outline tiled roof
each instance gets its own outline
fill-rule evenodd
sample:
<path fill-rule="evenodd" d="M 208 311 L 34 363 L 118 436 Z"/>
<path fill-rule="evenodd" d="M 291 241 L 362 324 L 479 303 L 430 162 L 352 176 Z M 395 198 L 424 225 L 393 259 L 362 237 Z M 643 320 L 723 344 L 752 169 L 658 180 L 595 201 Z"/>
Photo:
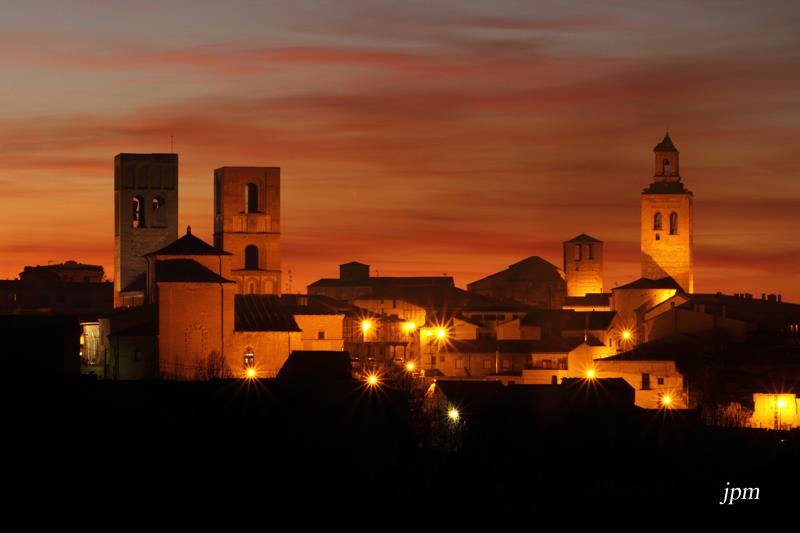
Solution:
<path fill-rule="evenodd" d="M 215 247 L 192 235 L 190 227 L 187 227 L 187 233 L 172 243 L 156 251 L 146 254 L 146 256 L 159 255 L 232 255 Z"/>
<path fill-rule="evenodd" d="M 544 353 L 568 353 L 583 343 L 582 339 L 566 339 L 559 337 L 553 337 L 548 339 L 536 340 L 522 340 L 512 339 L 502 340 L 490 339 L 456 340 L 451 341 L 444 349 L 452 353 L 493 353 L 498 350 L 503 354 L 516 353 L 521 354 Z"/>
<path fill-rule="evenodd" d="M 156 271 L 156 282 L 209 283 L 235 283 L 220 276 L 199 263 L 190 259 L 157 260 L 155 267 Z"/>
<path fill-rule="evenodd" d="M 527 281 L 531 280 L 542 281 L 563 281 L 564 278 L 559 268 L 538 256 L 532 256 L 511 265 L 506 269 L 487 276 L 468 284 L 468 289 L 477 284 L 490 280 L 519 281 Z"/>
<path fill-rule="evenodd" d="M 658 279 L 640 278 L 627 284 L 613 288 L 612 290 L 641 289 L 673 289 L 682 292 L 682 289 L 678 283 L 671 277 L 668 276 L 663 278 Z"/>
<path fill-rule="evenodd" d="M 565 243 L 580 242 L 600 243 L 604 242 L 583 233 L 571 239 L 563 242 Z"/>
<path fill-rule="evenodd" d="M 642 194 L 693 194 L 690 190 L 686 189 L 681 181 L 653 181 L 647 188 L 643 189 Z"/>
<path fill-rule="evenodd" d="M 653 152 L 678 152 L 677 148 L 674 145 L 668 133 L 666 133 L 662 141 L 655 146 Z"/>
<path fill-rule="evenodd" d="M 265 331 L 296 332 L 301 331 L 294 318 L 280 303 L 279 297 L 272 295 L 235 295 L 234 304 L 234 331 Z"/>
<path fill-rule="evenodd" d="M 610 326 L 613 319 L 616 315 L 616 311 L 598 311 L 580 312 L 574 311 L 572 312 L 564 312 L 564 318 L 563 329 L 572 330 L 581 330 L 585 329 L 594 330 L 607 330 Z"/>
<path fill-rule="evenodd" d="M 454 286 L 454 282 L 452 276 L 432 276 L 430 277 L 373 277 L 357 279 L 323 278 L 312 283 L 307 287 L 371 287 L 375 288 L 386 287 L 443 286 Z"/>
<path fill-rule="evenodd" d="M 590 307 L 592 306 L 597 307 L 606 307 L 610 305 L 610 301 L 611 293 L 590 293 L 583 296 L 569 296 L 565 297 L 563 306 L 568 307 L 577 306 Z"/>

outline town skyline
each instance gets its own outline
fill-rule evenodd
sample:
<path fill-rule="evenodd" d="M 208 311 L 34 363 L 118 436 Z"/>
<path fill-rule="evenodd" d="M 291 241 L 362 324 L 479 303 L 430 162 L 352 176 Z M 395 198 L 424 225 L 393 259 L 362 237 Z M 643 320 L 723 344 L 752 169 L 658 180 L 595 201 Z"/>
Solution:
<path fill-rule="evenodd" d="M 698 8 L 681 4 L 646 12 L 633 6 L 571 10 L 540 6 L 536 16 L 521 9 L 499 19 L 477 5 L 460 14 L 436 7 L 403 11 L 403 20 L 355 6 L 348 7 L 376 24 L 354 26 L 320 8 L 285 12 L 275 33 L 259 31 L 236 9 L 204 36 L 182 22 L 173 34 L 156 39 L 140 28 L 149 23 L 154 34 L 185 17 L 196 22 L 212 16 L 207 9 L 184 7 L 163 17 L 118 6 L 126 15 L 99 6 L 91 31 L 65 30 L 62 17 L 77 17 L 88 5 L 78 4 L 71 13 L 10 10 L 3 24 L 9 46 L 0 59 L 13 82 L 0 92 L 16 106 L 0 112 L 4 213 L 0 231 L 0 276 L 13 279 L 25 265 L 70 260 L 102 264 L 112 277 L 112 159 L 117 152 L 169 152 L 171 135 L 181 159 L 180 224 L 210 243 L 212 232 L 212 169 L 226 165 L 280 166 L 283 174 L 283 289 L 291 269 L 293 293 L 320 277 L 334 276 L 338 264 L 353 260 L 371 264 L 381 275 L 453 275 L 459 287 L 534 254 L 560 266 L 561 242 L 584 232 L 606 242 L 605 289 L 639 278 L 639 195 L 651 178 L 652 147 L 668 128 L 683 157 L 683 181 L 695 195 L 696 292 L 782 293 L 786 301 L 800 301 L 793 211 L 800 196 L 794 164 L 798 111 L 791 105 L 798 74 L 786 66 L 798 58 L 790 5 L 759 11 L 755 3 L 718 15 L 724 21 L 712 30 L 690 21 Z M 668 32 L 651 29 L 656 20 L 675 21 Z M 741 29 L 755 25 L 771 30 L 756 37 Z M 627 40 L 614 41 L 613 33 L 624 26 Z M 53 53 L 36 51 L 44 36 Z M 98 16 L 109 31 L 98 31 Z"/>

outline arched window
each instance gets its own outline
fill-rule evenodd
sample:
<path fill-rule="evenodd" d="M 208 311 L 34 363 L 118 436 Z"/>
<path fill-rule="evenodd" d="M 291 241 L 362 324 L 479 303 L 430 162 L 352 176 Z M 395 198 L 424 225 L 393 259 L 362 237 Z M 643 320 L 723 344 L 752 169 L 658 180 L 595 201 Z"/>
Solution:
<path fill-rule="evenodd" d="M 253 245 L 248 245 L 245 249 L 245 270 L 259 270 L 259 252 L 257 246 Z"/>
<path fill-rule="evenodd" d="M 164 198 L 160 196 L 156 196 L 152 198 L 153 221 L 153 227 L 166 227 L 167 224 L 166 219 L 166 209 L 164 208 L 165 202 Z"/>
<path fill-rule="evenodd" d="M 678 232 L 678 214 L 675 212 L 671 212 L 669 220 L 669 235 L 676 235 Z"/>
<path fill-rule="evenodd" d="M 245 350 L 243 356 L 243 365 L 245 369 L 254 367 L 254 353 L 252 348 L 249 345 Z"/>
<path fill-rule="evenodd" d="M 132 222 L 131 224 L 133 228 L 141 228 L 145 227 L 145 216 L 144 201 L 141 196 L 134 196 L 132 200 Z"/>
<path fill-rule="evenodd" d="M 251 281 L 248 286 L 248 293 L 251 294 L 255 294 L 256 292 L 256 287 L 255 282 L 253 282 Z"/>
<path fill-rule="evenodd" d="M 653 223 L 653 230 L 657 231 L 661 231 L 663 228 L 663 218 L 661 213 L 660 212 L 656 212 L 654 216 Z"/>
<path fill-rule="evenodd" d="M 245 190 L 246 202 L 246 213 L 255 213 L 259 211 L 258 185 L 252 183 L 248 183 Z"/>
<path fill-rule="evenodd" d="M 664 159 L 663 162 L 663 175 L 665 176 L 669 176 L 670 174 L 670 164 L 668 159 Z"/>
<path fill-rule="evenodd" d="M 579 244 L 575 244 L 573 252 L 575 262 L 576 261 L 581 261 L 582 257 L 581 249 L 581 245 Z"/>

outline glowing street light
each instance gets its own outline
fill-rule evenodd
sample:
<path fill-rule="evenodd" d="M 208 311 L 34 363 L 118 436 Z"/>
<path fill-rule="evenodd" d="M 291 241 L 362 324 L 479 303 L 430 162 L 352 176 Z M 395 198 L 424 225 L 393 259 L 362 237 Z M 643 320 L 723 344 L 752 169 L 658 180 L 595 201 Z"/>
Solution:
<path fill-rule="evenodd" d="M 781 398 L 777 400 L 776 404 L 778 409 L 782 409 L 786 408 L 787 405 L 785 399 Z"/>
<path fill-rule="evenodd" d="M 440 327 L 436 329 L 436 335 L 437 339 L 442 340 L 444 340 L 447 336 L 447 331 L 444 327 Z"/>
<path fill-rule="evenodd" d="M 414 332 L 416 325 L 414 322 L 408 321 L 410 322 L 405 322 L 403 325 L 403 330 L 406 334 L 410 334 Z"/>
<path fill-rule="evenodd" d="M 460 416 L 459 410 L 454 407 L 451 407 L 448 411 L 448 417 L 452 422 L 456 422 L 459 420 Z"/>
<path fill-rule="evenodd" d="M 416 368 L 414 361 L 408 361 L 405 366 L 406 371 L 411 372 L 413 372 Z"/>
<path fill-rule="evenodd" d="M 366 320 L 362 320 L 361 325 L 362 333 L 366 335 L 370 331 L 372 330 L 373 326 L 373 322 L 368 319 L 364 319 Z"/>
<path fill-rule="evenodd" d="M 245 371 L 245 377 L 249 379 L 253 379 L 257 377 L 257 373 L 254 367 L 248 367 Z"/>
<path fill-rule="evenodd" d="M 591 380 L 596 378 L 596 371 L 593 369 L 588 369 L 585 374 L 586 378 Z"/>
<path fill-rule="evenodd" d="M 660 400 L 662 407 L 666 408 L 670 408 L 672 404 L 672 399 L 671 395 L 667 394 L 663 394 Z"/>
<path fill-rule="evenodd" d="M 632 333 L 630 330 L 626 329 L 627 330 L 623 330 L 621 334 L 623 340 L 628 341 L 632 338 Z"/>
<path fill-rule="evenodd" d="M 366 384 L 370 387 L 376 387 L 379 383 L 379 379 L 377 375 L 378 374 L 372 373 L 367 376 L 366 380 Z"/>

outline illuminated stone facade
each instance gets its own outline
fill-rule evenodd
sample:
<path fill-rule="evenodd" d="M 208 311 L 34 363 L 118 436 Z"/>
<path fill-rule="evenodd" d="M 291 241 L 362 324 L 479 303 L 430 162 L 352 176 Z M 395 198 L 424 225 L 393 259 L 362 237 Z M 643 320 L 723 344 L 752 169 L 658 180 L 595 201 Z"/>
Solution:
<path fill-rule="evenodd" d="M 693 193 L 683 186 L 679 172 L 679 154 L 668 135 L 654 148 L 655 168 L 652 184 L 642 191 L 641 214 L 641 231 L 642 277 L 652 279 L 671 277 L 687 292 L 693 292 L 693 268 L 694 264 L 693 243 Z"/>
<path fill-rule="evenodd" d="M 214 245 L 232 254 L 231 277 L 237 284 L 237 292 L 241 294 L 281 294 L 280 211 L 280 167 L 223 167 L 215 170 L 214 179 Z"/>
<path fill-rule="evenodd" d="M 563 243 L 564 261 L 564 271 L 566 278 L 567 297 L 582 297 L 588 294 L 598 294 L 603 292 L 603 242 L 585 234 L 581 234 Z"/>

